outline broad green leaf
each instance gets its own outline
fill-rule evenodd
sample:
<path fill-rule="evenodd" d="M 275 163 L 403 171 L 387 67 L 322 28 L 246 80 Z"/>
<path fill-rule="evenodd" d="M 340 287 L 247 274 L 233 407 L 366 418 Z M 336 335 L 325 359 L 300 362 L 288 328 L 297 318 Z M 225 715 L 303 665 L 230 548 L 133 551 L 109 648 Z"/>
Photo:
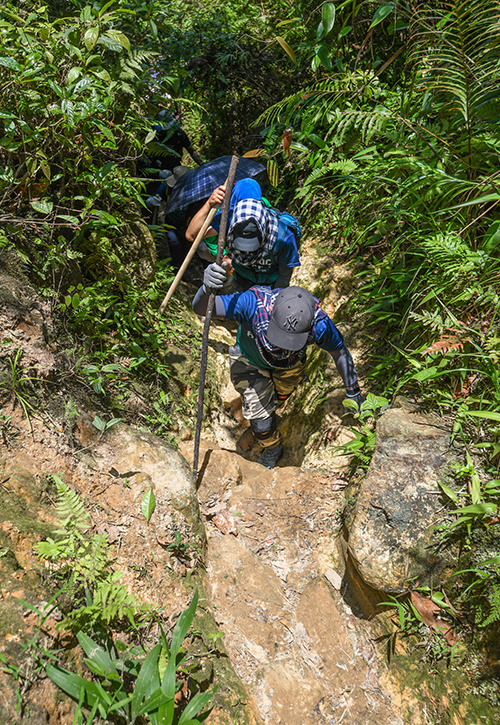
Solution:
<path fill-rule="evenodd" d="M 26 160 L 26 165 L 28 172 L 32 177 L 35 176 L 38 166 L 38 162 L 36 158 L 35 157 L 31 157 Z"/>
<path fill-rule="evenodd" d="M 326 36 L 331 30 L 335 22 L 335 18 L 336 14 L 335 10 L 335 6 L 332 2 L 328 2 L 322 5 L 322 21 L 324 29 Z"/>
<path fill-rule="evenodd" d="M 478 475 L 473 466 L 473 462 L 468 451 L 466 451 L 467 464 L 472 468 L 471 477 L 471 496 L 473 504 L 479 504 L 481 500 L 481 491 L 480 480 Z"/>
<path fill-rule="evenodd" d="M 481 562 L 480 566 L 484 566 L 487 565 L 489 566 L 494 565 L 500 565 L 500 556 L 496 556 Z"/>
<path fill-rule="evenodd" d="M 94 47 L 97 41 L 99 34 L 99 26 L 93 26 L 86 31 L 84 37 L 84 41 L 87 51 L 91 51 Z"/>
<path fill-rule="evenodd" d="M 33 209 L 38 212 L 47 215 L 52 211 L 53 207 L 53 202 L 49 201 L 41 201 L 39 202 L 33 201 L 29 203 Z"/>
<path fill-rule="evenodd" d="M 56 218 L 60 218 L 65 220 L 72 224 L 78 224 L 80 220 L 76 217 L 71 215 L 62 214 L 58 214 Z"/>
<path fill-rule="evenodd" d="M 67 84 L 69 85 L 75 82 L 81 74 L 83 70 L 79 67 L 75 66 L 71 68 L 67 76 Z"/>
<path fill-rule="evenodd" d="M 106 31 L 105 35 L 123 47 L 130 52 L 130 42 L 126 35 L 120 31 L 112 29 Z"/>
<path fill-rule="evenodd" d="M 149 522 L 154 511 L 156 506 L 156 501 L 152 487 L 145 494 L 142 499 L 141 504 L 141 510 L 147 522 Z"/>
<path fill-rule="evenodd" d="M 181 613 L 173 632 L 170 650 L 170 658 L 175 659 L 191 625 L 195 614 L 198 601 L 198 590 L 196 590 L 192 600 L 188 608 Z"/>
<path fill-rule="evenodd" d="M 421 370 L 411 376 L 411 380 L 424 381 L 442 375 L 442 372 L 436 367 L 434 366 L 427 369 Z"/>
<path fill-rule="evenodd" d="M 482 418 L 496 421 L 500 421 L 500 413 L 492 411 L 466 411 L 465 414 L 479 418 Z"/>
<path fill-rule="evenodd" d="M 105 428 L 105 424 L 96 414 L 93 419 L 92 423 L 98 430 L 103 431 Z"/>
<path fill-rule="evenodd" d="M 50 166 L 46 159 L 40 159 L 40 167 L 45 177 L 50 181 L 51 179 L 51 171 Z"/>
<path fill-rule="evenodd" d="M 268 177 L 270 182 L 273 187 L 277 187 L 279 183 L 279 170 L 277 164 L 272 160 L 267 161 L 267 171 Z"/>
<path fill-rule="evenodd" d="M 7 57 L 3 56 L 4 57 L 0 57 L 0 65 L 8 68 L 17 72 L 20 72 L 22 69 L 22 67 L 15 59 L 8 56 Z"/>
<path fill-rule="evenodd" d="M 134 698 L 132 702 L 132 719 L 138 718 L 139 713 L 139 709 L 143 706 L 143 702 L 147 700 L 152 694 L 160 688 L 160 684 L 158 670 L 158 661 L 162 648 L 161 644 L 157 644 L 151 651 L 146 658 L 143 663 L 136 681 L 134 692 Z"/>
<path fill-rule="evenodd" d="M 458 504 L 459 498 L 458 494 L 453 490 L 438 480 L 438 484 L 443 492 L 444 492 L 446 496 L 456 504 Z"/>
<path fill-rule="evenodd" d="M 199 692 L 190 700 L 183 712 L 178 722 L 178 725 L 186 725 L 190 722 L 193 722 L 191 718 L 199 714 L 202 709 L 209 703 L 213 696 L 215 689 L 205 692 Z"/>
<path fill-rule="evenodd" d="M 374 27 L 384 20 L 390 13 L 394 11 L 394 3 L 386 4 L 378 8 L 374 15 L 371 23 L 369 29 Z"/>
<path fill-rule="evenodd" d="M 285 52 L 287 53 L 294 63 L 296 63 L 296 57 L 294 52 L 284 38 L 280 36 L 276 36 L 276 39 Z"/>
<path fill-rule="evenodd" d="M 108 72 L 108 71 L 104 69 L 100 69 L 99 71 L 94 71 L 94 75 L 99 78 L 106 81 L 111 81 L 111 77 Z"/>
<path fill-rule="evenodd" d="M 310 140 L 320 148 L 323 150 L 327 150 L 329 148 L 327 143 L 320 137 L 316 134 L 313 133 L 308 135 L 308 139 Z"/>
<path fill-rule="evenodd" d="M 492 503 L 480 503 L 463 507 L 452 512 L 464 516 L 482 516 L 488 514 L 495 514 L 498 508 L 496 504 Z"/>
<path fill-rule="evenodd" d="M 330 54 L 326 45 L 320 45 L 316 51 L 316 54 L 319 59 L 321 63 L 325 68 L 327 70 L 331 70 L 332 66 L 332 62 Z"/>
<path fill-rule="evenodd" d="M 97 661 L 106 672 L 118 672 L 115 662 L 104 648 L 99 645 L 87 635 L 81 631 L 76 634 L 79 643 L 87 656 L 87 657 Z"/>
<path fill-rule="evenodd" d="M 61 689 L 78 702 L 82 692 L 84 693 L 84 702 L 89 705 L 93 705 L 97 699 L 101 698 L 103 693 L 102 688 L 95 684 L 61 667 L 49 664 L 45 666 L 45 671 L 48 677 Z M 104 694 L 104 702 L 109 701 L 110 697 Z"/>
<path fill-rule="evenodd" d="M 500 486 L 500 480 L 491 480 L 486 483 L 485 488 L 485 492 L 491 493 L 495 494 L 499 492 Z"/>

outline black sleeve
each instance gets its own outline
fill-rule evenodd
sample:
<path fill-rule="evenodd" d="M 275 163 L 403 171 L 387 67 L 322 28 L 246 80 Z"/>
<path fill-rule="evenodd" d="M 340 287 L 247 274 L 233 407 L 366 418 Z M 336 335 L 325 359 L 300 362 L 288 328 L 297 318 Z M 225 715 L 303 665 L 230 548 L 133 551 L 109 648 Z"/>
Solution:
<path fill-rule="evenodd" d="M 347 392 L 351 395 L 354 395 L 360 392 L 357 375 L 353 359 L 347 347 L 344 345 L 340 348 L 330 353 L 334 359 L 336 367 L 342 379 Z"/>
<path fill-rule="evenodd" d="M 198 290 L 192 302 L 192 307 L 195 313 L 203 317 L 206 313 L 209 296 L 205 291 L 203 284 Z M 215 296 L 214 317 L 221 319 L 225 319 L 225 308 L 223 303 L 219 296 Z"/>

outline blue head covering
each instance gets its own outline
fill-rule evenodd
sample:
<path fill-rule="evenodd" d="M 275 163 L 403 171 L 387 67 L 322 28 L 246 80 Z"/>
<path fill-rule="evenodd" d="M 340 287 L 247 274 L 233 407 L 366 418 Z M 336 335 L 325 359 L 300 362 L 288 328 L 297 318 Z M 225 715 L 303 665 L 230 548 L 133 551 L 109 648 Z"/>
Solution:
<path fill-rule="evenodd" d="M 234 184 L 231 196 L 228 220 L 228 227 L 231 223 L 233 209 L 237 203 L 246 199 L 262 200 L 262 192 L 259 183 L 253 179 L 247 178 L 238 181 Z M 212 226 L 217 230 L 219 229 L 221 216 L 221 211 L 218 211 L 212 221 Z"/>
<path fill-rule="evenodd" d="M 238 181 L 235 184 L 232 191 L 230 205 L 230 211 L 234 208 L 235 204 L 244 199 L 251 199 L 262 200 L 262 193 L 260 185 L 254 179 L 246 178 Z"/>

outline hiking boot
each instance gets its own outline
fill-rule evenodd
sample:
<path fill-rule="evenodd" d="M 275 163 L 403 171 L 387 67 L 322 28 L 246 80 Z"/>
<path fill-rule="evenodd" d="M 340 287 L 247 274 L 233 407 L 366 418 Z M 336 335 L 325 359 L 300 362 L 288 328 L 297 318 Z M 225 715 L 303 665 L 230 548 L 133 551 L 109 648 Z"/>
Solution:
<path fill-rule="evenodd" d="M 262 453 L 257 462 L 269 469 L 274 468 L 276 464 L 283 454 L 283 450 L 282 446 L 278 446 L 270 448 L 265 448 Z"/>
<path fill-rule="evenodd" d="M 238 440 L 237 444 L 242 450 L 246 452 L 250 451 L 254 447 L 255 439 L 251 428 L 249 426 L 243 433 Z"/>

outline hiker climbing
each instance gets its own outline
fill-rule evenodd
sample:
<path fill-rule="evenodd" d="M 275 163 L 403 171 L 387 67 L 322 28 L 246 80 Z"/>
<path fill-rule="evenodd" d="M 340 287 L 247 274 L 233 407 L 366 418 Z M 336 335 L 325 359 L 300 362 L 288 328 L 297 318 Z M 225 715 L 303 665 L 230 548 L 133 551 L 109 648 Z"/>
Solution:
<path fill-rule="evenodd" d="M 303 288 L 294 286 L 283 289 L 273 289 L 263 286 L 254 286 L 246 291 L 215 296 L 214 316 L 223 320 L 234 320 L 239 323 L 236 344 L 229 348 L 231 381 L 242 398 L 242 415 L 249 420 L 253 434 L 263 449 L 258 462 L 271 469 L 284 454 L 277 425 L 276 410 L 288 398 L 303 379 L 305 367 L 307 346 L 314 343 L 331 354 L 346 389 L 346 395 L 360 406 L 364 399 L 360 391 L 354 362 L 341 334 L 333 322 L 319 306 L 319 300 Z M 210 294 L 223 288 L 226 272 L 223 266 L 216 266 L 221 272 L 215 278 L 209 265 L 205 271 L 203 284 L 197 292 L 193 301 L 193 309 L 197 314 L 205 315 Z"/>
<path fill-rule="evenodd" d="M 298 251 L 298 242 L 300 238 L 300 225 L 296 219 L 271 208 L 268 201 L 263 199 L 260 185 L 253 179 L 243 179 L 236 183 L 231 195 L 226 250 L 227 255 L 231 261 L 234 280 L 234 290 L 243 291 L 256 284 L 277 288 L 288 287 L 294 267 L 300 266 Z M 195 239 L 211 209 L 221 204 L 225 195 L 225 186 L 221 185 L 215 189 L 205 203 L 193 217 L 186 232 L 186 237 L 190 242 Z M 217 213 L 206 233 L 209 237 L 217 233 L 219 221 Z M 220 276 L 221 270 L 219 265 L 211 263 L 208 268 L 215 277 Z"/>

